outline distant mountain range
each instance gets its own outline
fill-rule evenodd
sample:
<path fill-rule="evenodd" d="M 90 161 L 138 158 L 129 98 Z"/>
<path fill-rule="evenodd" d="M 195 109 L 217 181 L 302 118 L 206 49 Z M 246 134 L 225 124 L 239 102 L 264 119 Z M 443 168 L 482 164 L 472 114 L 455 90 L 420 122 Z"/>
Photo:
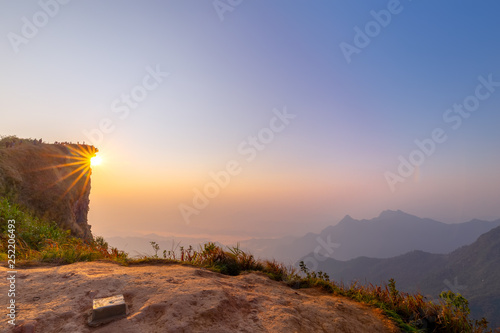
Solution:
<path fill-rule="evenodd" d="M 273 258 L 288 263 L 294 263 L 299 259 L 310 253 L 314 256 L 325 256 L 339 260 L 348 260 L 362 256 L 377 258 L 387 258 L 418 250 L 433 253 L 447 254 L 461 246 L 472 244 L 480 235 L 500 225 L 500 219 L 492 222 L 477 220 L 473 220 L 464 223 L 448 224 L 425 218 L 421 218 L 399 211 L 386 210 L 377 217 L 369 220 L 356 220 L 347 215 L 337 224 L 326 228 L 318 234 L 309 233 L 302 237 L 296 238 L 289 237 L 276 239 L 255 239 L 241 242 L 241 246 L 256 255 L 265 258 Z"/>
<path fill-rule="evenodd" d="M 262 259 L 274 259 L 287 264 L 296 264 L 300 258 L 312 258 L 319 256 L 340 260 L 348 260 L 363 256 L 374 258 L 389 258 L 417 250 L 431 253 L 446 254 L 462 246 L 471 244 L 482 234 L 500 225 L 500 219 L 492 222 L 477 220 L 473 220 L 464 223 L 448 224 L 429 219 L 420 218 L 400 211 L 392 211 L 388 210 L 381 213 L 378 217 L 368 220 L 355 220 L 348 215 L 335 225 L 329 226 L 319 233 L 309 233 L 301 237 L 288 237 L 244 240 L 239 242 L 241 248 Z M 171 250 L 180 242 L 180 246 L 186 247 L 191 245 L 197 249 L 203 242 L 212 241 L 232 246 L 236 243 L 227 244 L 220 239 L 216 239 L 188 237 L 164 237 L 153 234 L 134 237 L 105 237 L 109 244 L 127 252 L 131 255 L 144 255 L 153 253 L 149 241 L 155 241 L 160 244 L 161 250 Z"/>
<path fill-rule="evenodd" d="M 435 299 L 441 291 L 450 290 L 456 293 L 460 293 L 469 300 L 472 315 L 476 318 L 485 317 L 490 321 L 492 327 L 500 327 L 500 226 L 492 230 L 482 235 L 472 245 L 464 246 L 448 254 L 433 254 L 420 251 L 413 251 L 406 254 L 386 259 L 380 259 L 361 257 L 345 262 L 329 258 L 319 259 L 317 269 L 328 273 L 333 280 L 349 283 L 355 280 L 361 283 L 381 284 L 391 278 L 395 278 L 398 289 L 408 292 L 418 291 Z"/>
<path fill-rule="evenodd" d="M 290 237 L 271 239 L 251 239 L 239 242 L 241 248 L 262 259 L 274 259 L 289 264 L 296 264 L 300 260 L 304 260 L 310 269 L 326 271 L 334 280 L 348 283 L 353 280 L 378 284 L 385 282 L 391 278 L 395 278 L 398 289 L 409 292 L 419 291 L 435 299 L 442 290 L 451 290 L 463 294 L 470 302 L 472 314 L 478 318 L 484 316 L 496 326 L 500 326 L 500 261 L 500 220 L 492 221 L 473 220 L 464 223 L 448 224 L 425 218 L 421 218 L 399 211 L 388 210 L 381 213 L 378 217 L 368 220 L 356 220 L 347 215 L 338 224 L 327 227 L 318 234 L 310 233 L 298 238 Z M 139 237 L 116 237 L 106 238 L 109 244 L 132 254 L 153 254 L 149 241 L 155 241 L 160 244 L 162 250 L 170 250 L 180 246 L 192 245 L 196 248 L 210 239 L 192 238 L 164 237 L 153 234 Z"/>

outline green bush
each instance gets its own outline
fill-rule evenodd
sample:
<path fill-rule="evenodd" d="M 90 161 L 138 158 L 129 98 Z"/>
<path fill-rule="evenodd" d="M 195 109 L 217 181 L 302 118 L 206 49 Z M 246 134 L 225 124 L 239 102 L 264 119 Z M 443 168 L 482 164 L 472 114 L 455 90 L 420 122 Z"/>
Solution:
<path fill-rule="evenodd" d="M 6 260 L 7 256 L 7 238 L 8 220 L 15 220 L 15 231 L 16 263 L 31 262 L 50 262 L 63 264 L 67 264 L 82 261 L 89 261 L 101 259 L 125 262 L 127 258 L 127 254 L 114 248 L 110 248 L 102 237 L 97 237 L 91 241 L 85 241 L 82 239 L 71 236 L 70 232 L 62 229 L 54 222 L 41 219 L 26 211 L 20 206 L 11 204 L 8 199 L 0 197 L 0 237 L 1 241 L 0 248 L 0 260 Z"/>
<path fill-rule="evenodd" d="M 6 261 L 7 257 L 8 220 L 14 219 L 16 223 L 16 261 L 33 262 L 49 262 L 61 264 L 67 264 L 80 261 L 111 260 L 125 264 L 174 262 L 204 267 L 223 274 L 236 275 L 246 271 L 261 271 L 274 280 L 281 281 L 294 288 L 316 287 L 330 293 L 350 298 L 382 309 L 388 317 L 398 324 L 403 332 L 466 332 L 477 333 L 488 332 L 486 319 L 472 321 L 469 317 L 470 313 L 468 302 L 463 296 L 448 291 L 439 295 L 443 302 L 436 304 L 428 301 L 420 294 L 411 295 L 397 290 L 395 280 L 391 278 L 385 286 L 364 286 L 354 283 L 348 286 L 335 284 L 325 272 L 313 272 L 301 261 L 299 274 L 294 268 L 275 261 L 260 261 L 241 250 L 239 246 L 231 247 L 226 250 L 214 243 L 205 243 L 197 252 L 190 246 L 186 249 L 180 246 L 180 253 L 175 250 L 163 251 L 163 260 L 158 257 L 160 246 L 155 242 L 150 242 L 156 255 L 135 260 L 129 259 L 126 253 L 110 247 L 102 237 L 96 237 L 91 241 L 87 242 L 79 238 L 75 238 L 52 222 L 40 219 L 16 205 L 12 205 L 6 198 L 0 198 L 0 260 Z"/>

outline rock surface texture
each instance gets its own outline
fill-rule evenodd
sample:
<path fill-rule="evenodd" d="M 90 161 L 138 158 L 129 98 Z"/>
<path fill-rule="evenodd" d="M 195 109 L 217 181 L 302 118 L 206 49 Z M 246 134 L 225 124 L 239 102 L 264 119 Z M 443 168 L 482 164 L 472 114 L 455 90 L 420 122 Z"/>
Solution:
<path fill-rule="evenodd" d="M 262 274 L 250 273 L 232 277 L 194 267 L 175 264 L 134 266 L 126 267 L 111 263 L 94 262 L 90 263 L 78 263 L 66 266 L 29 268 L 18 271 L 16 303 L 20 306 L 17 318 L 19 326 L 11 329 L 5 320 L 1 324 L 0 331 L 25 332 L 94 332 L 105 333 L 168 332 L 212 332 L 217 333 L 232 332 L 337 332 L 368 333 L 398 332 L 393 324 L 378 310 L 344 298 L 326 294 L 314 289 L 293 289 Z M 117 295 L 123 294 L 129 309 L 127 317 L 96 328 L 87 327 L 87 321 L 91 312 L 93 299 Z"/>
<path fill-rule="evenodd" d="M 90 180 L 90 159 L 95 153 L 95 148 L 91 146 L 71 144 L 33 144 L 26 143 L 13 147 L 0 149 L 0 196 L 6 196 L 13 202 L 20 204 L 32 211 L 38 216 L 54 221 L 63 228 L 70 231 L 73 235 L 86 239 L 91 239 L 92 235 L 87 220 L 90 202 L 89 198 L 91 185 Z"/>

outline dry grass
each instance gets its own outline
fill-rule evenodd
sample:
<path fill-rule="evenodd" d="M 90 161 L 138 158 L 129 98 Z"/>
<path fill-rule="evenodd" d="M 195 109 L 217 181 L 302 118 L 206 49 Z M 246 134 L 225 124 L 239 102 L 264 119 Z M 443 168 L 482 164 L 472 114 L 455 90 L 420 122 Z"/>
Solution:
<path fill-rule="evenodd" d="M 67 264 L 81 261 L 108 260 L 120 262 L 126 262 L 127 256 L 125 253 L 114 248 L 110 248 L 102 237 L 97 237 L 89 241 L 72 236 L 69 231 L 65 231 L 55 223 L 37 217 L 32 214 L 26 212 L 16 204 L 12 204 L 5 198 L 0 198 L 0 260 L 7 260 L 8 220 L 16 220 L 14 232 L 15 236 L 16 266 L 23 263 L 27 265 L 39 262 L 47 262 L 59 264 Z"/>
<path fill-rule="evenodd" d="M 262 261 L 243 251 L 238 246 L 225 249 L 213 243 L 206 243 L 196 250 L 191 247 L 161 251 L 157 243 L 151 242 L 156 255 L 133 260 L 128 258 L 127 254 L 114 248 L 110 248 L 102 237 L 84 239 L 73 236 L 80 231 L 74 229 L 74 217 L 68 216 L 72 206 L 83 196 L 88 199 L 89 183 L 78 182 L 72 191 L 65 193 L 73 181 L 70 177 L 60 181 L 68 171 L 63 168 L 53 168 L 55 156 L 63 156 L 68 153 L 68 148 L 60 145 L 30 145 L 31 138 L 14 148 L 3 148 L 3 143 L 13 137 L 0 139 L 0 261 L 7 261 L 8 220 L 16 219 L 16 264 L 30 265 L 44 263 L 68 264 L 80 261 L 108 260 L 126 265 L 133 264 L 159 264 L 176 263 L 204 267 L 223 274 L 236 275 L 246 271 L 256 271 L 266 273 L 272 280 L 281 281 L 294 288 L 315 287 L 380 308 L 406 332 L 468 332 L 477 333 L 488 332 L 486 320 L 474 321 L 469 318 L 470 313 L 467 300 L 460 295 L 449 292 L 441 294 L 442 302 L 435 304 L 427 300 L 420 294 L 409 295 L 396 290 L 396 281 L 390 280 L 385 286 L 363 286 L 355 283 L 348 286 L 331 281 L 327 274 L 320 272 L 311 272 L 302 262 L 299 270 L 275 261 Z M 69 163 L 73 160 L 61 158 L 60 164 Z"/>
<path fill-rule="evenodd" d="M 206 268 L 229 275 L 236 275 L 245 271 L 259 271 L 264 273 L 274 280 L 282 281 L 292 288 L 319 288 L 329 293 L 345 296 L 357 301 L 382 309 L 384 313 L 398 324 L 402 331 L 409 332 L 461 332 L 482 333 L 489 332 L 486 319 L 478 321 L 469 318 L 470 312 L 467 300 L 460 295 L 449 292 L 441 294 L 441 302 L 433 303 L 420 294 L 409 294 L 398 291 L 396 287 L 396 283 L 392 278 L 385 286 L 377 286 L 371 285 L 365 286 L 354 283 L 348 286 L 336 283 L 326 274 L 322 272 L 312 272 L 302 263 L 300 273 L 296 268 L 274 261 L 264 261 L 256 260 L 251 254 L 247 254 L 238 247 L 230 247 L 226 250 L 212 243 L 203 244 L 196 252 L 191 246 L 186 249 L 182 247 L 169 251 L 163 251 L 163 259 L 158 256 L 160 249 L 157 243 L 150 242 L 157 255 L 150 257 L 144 257 L 138 260 L 133 260 L 129 263 L 148 263 L 153 264 L 177 262 Z"/>

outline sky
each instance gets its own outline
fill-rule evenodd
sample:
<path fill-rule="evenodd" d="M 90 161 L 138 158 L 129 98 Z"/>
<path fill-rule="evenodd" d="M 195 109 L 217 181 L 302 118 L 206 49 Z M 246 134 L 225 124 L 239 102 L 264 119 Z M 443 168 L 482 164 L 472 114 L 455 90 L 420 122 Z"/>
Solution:
<path fill-rule="evenodd" d="M 385 209 L 397 210 L 450 223 L 463 222 L 475 218 L 491 220 L 500 218 L 500 178 L 497 171 L 500 164 L 500 23 L 498 16 L 500 5 L 497 1 L 325 1 L 274 0 L 158 1 L 0 0 L 0 90 L 0 134 L 42 139 L 46 142 L 62 141 L 83 142 L 97 146 L 103 163 L 93 168 L 89 223 L 94 234 L 108 236 L 147 234 L 232 236 L 236 238 L 298 236 L 337 223 L 345 214 L 359 219 L 376 217 Z"/>

